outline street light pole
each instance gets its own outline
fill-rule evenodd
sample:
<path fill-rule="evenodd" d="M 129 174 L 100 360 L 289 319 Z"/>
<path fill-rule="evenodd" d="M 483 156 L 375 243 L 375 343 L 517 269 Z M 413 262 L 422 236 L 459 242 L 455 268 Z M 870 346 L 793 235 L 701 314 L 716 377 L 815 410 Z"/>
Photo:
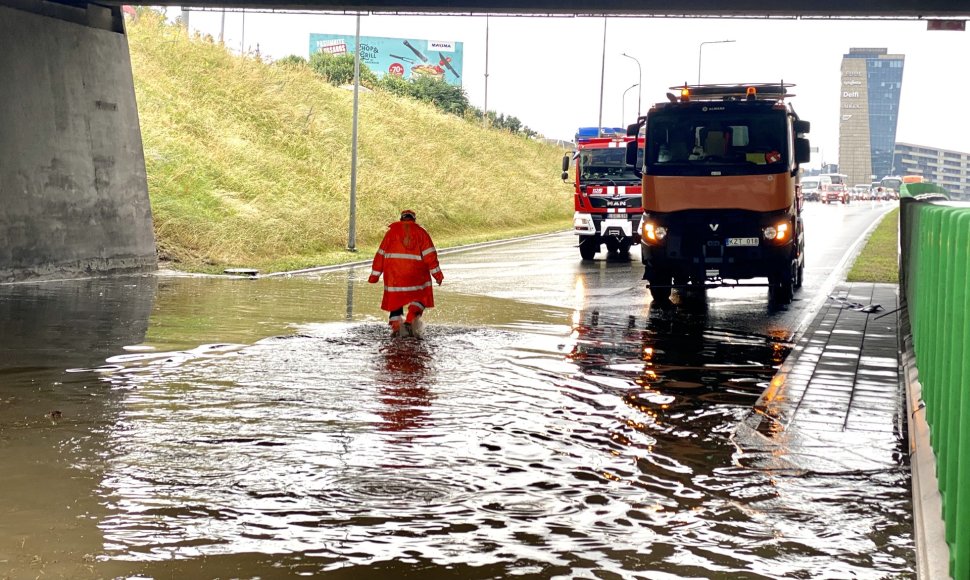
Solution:
<path fill-rule="evenodd" d="M 699 46 L 698 59 L 698 77 L 697 84 L 699 85 L 701 81 L 701 59 L 703 46 L 706 44 L 731 43 L 735 42 L 735 40 L 721 40 L 719 41 L 707 41 L 701 42 Z"/>
<path fill-rule="evenodd" d="M 635 84 L 626 89 L 623 93 L 621 109 L 621 127 L 625 122 L 625 99 L 627 92 L 632 89 L 639 86 L 639 82 Z M 638 115 L 639 118 L 639 112 Z"/>
<path fill-rule="evenodd" d="M 622 55 L 635 61 L 638 67 L 638 85 L 640 88 L 638 91 L 638 101 L 637 114 L 638 120 L 641 112 L 642 92 L 642 69 L 639 60 L 632 56 L 622 52 Z"/>
<path fill-rule="evenodd" d="M 360 11 L 356 16 L 356 26 L 354 60 L 354 80 L 352 126 L 352 150 L 350 184 L 350 207 L 348 241 L 347 249 L 352 252 L 356 252 L 356 205 L 357 183 L 358 141 L 358 131 L 360 72 Z"/>
<path fill-rule="evenodd" d="M 485 29 L 485 63 L 484 86 L 484 105 L 483 124 L 487 127 L 489 126 L 488 105 L 488 80 L 489 74 L 488 70 L 489 60 L 489 18 L 487 13 L 485 17 L 486 28 Z"/>
<path fill-rule="evenodd" d="M 599 109 L 599 114 L 597 132 L 597 137 L 602 137 L 602 120 L 603 102 L 605 73 L 605 53 L 607 33 L 607 17 L 604 16 L 603 46 L 602 51 L 601 76 L 601 85 Z"/>

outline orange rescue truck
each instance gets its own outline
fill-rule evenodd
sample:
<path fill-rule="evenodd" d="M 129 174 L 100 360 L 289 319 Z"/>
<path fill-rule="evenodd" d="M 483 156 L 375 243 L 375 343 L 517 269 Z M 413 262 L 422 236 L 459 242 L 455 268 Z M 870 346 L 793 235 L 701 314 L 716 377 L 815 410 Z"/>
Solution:
<path fill-rule="evenodd" d="M 805 247 L 801 197 L 798 186 L 799 165 L 810 161 L 809 122 L 801 120 L 785 99 L 792 84 L 767 84 L 673 86 L 667 102 L 658 103 L 626 130 L 628 135 L 638 135 L 645 131 L 645 153 L 641 164 L 634 143 L 628 144 L 627 161 L 642 177 L 641 255 L 653 300 L 668 301 L 672 290 L 703 296 L 707 288 L 726 286 L 767 286 L 769 303 L 776 306 L 790 303 L 794 291 L 802 285 Z"/>

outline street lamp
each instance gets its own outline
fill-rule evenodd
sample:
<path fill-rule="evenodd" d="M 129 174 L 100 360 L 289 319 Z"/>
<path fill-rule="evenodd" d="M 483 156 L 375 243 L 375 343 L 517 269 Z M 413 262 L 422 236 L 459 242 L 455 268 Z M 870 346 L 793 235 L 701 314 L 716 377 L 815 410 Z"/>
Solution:
<path fill-rule="evenodd" d="M 736 40 L 721 40 L 719 41 L 707 41 L 701 42 L 699 46 L 698 61 L 698 79 L 697 83 L 700 84 L 701 80 L 701 59 L 703 46 L 706 44 L 727 43 L 732 43 Z"/>
<path fill-rule="evenodd" d="M 629 55 L 623 52 L 622 55 L 635 61 L 638 67 L 638 85 L 640 85 L 640 89 L 638 92 L 638 101 L 637 114 L 638 120 L 640 116 L 642 97 L 642 69 L 639 60 L 634 57 Z"/>
<path fill-rule="evenodd" d="M 632 85 L 627 89 L 623 93 L 621 111 L 621 125 L 625 124 L 625 102 L 626 94 L 632 89 L 639 86 L 640 82 Z M 638 115 L 639 118 L 639 112 Z"/>

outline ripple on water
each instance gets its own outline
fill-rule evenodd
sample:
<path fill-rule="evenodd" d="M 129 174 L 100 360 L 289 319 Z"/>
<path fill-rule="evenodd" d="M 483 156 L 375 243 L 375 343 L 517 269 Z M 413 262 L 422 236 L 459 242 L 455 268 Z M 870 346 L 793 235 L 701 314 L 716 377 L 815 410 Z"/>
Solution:
<path fill-rule="evenodd" d="M 788 352 L 771 339 L 706 328 L 703 323 L 601 316 L 583 318 L 568 335 L 529 323 L 513 330 L 430 326 L 424 339 L 390 340 L 384 323 L 306 325 L 293 334 L 206 353 L 128 353 L 105 379 L 128 391 L 102 489 L 113 513 L 102 525 L 111 558 L 140 560 L 250 553 L 297 553 L 319 559 L 321 571 L 349 566 L 378 573 L 381 561 L 427 561 L 426 577 L 445 577 L 450 566 L 500 566 L 508 576 L 540 570 L 545 577 L 585 575 L 584 569 L 624 577 L 647 571 L 674 576 L 723 575 L 821 577 L 906 573 L 912 565 L 902 554 L 910 532 L 895 519 L 905 510 L 906 491 L 897 479 L 795 478 L 737 466 L 730 434 Z"/>

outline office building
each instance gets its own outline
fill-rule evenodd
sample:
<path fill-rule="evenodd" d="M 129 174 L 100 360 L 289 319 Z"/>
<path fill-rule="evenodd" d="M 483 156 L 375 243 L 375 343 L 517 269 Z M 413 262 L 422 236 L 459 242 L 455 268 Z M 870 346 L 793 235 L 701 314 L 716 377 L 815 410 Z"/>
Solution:
<path fill-rule="evenodd" d="M 843 57 L 841 68 L 841 87 L 839 135 L 839 164 L 840 172 L 847 174 L 850 184 L 868 183 L 897 172 L 893 166 L 894 151 L 904 59 L 903 55 L 891 54 L 884 48 L 852 48 Z"/>
<path fill-rule="evenodd" d="M 897 143 L 895 147 L 894 164 L 897 174 L 901 176 L 912 175 L 922 176 L 924 180 L 938 184 L 946 189 L 951 199 L 970 201 L 970 153 L 965 153 L 905 143 Z"/>

